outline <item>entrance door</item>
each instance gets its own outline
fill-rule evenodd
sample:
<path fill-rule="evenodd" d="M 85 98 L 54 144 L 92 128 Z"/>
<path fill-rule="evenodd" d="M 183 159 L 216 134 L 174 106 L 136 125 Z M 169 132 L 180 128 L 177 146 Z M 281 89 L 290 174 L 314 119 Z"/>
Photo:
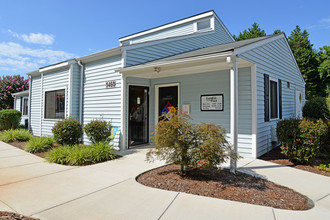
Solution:
<path fill-rule="evenodd" d="M 302 92 L 298 90 L 296 90 L 296 117 L 301 119 L 302 117 Z"/>
<path fill-rule="evenodd" d="M 139 86 L 129 86 L 129 134 L 128 132 L 129 147 L 142 144 L 145 144 L 149 142 L 149 94 L 148 96 L 149 91 L 149 87 Z"/>
<path fill-rule="evenodd" d="M 178 86 L 179 85 L 171 85 L 167 86 L 159 86 L 158 89 L 158 120 L 160 120 L 160 118 L 170 119 L 172 116 L 177 110 L 179 105 Z"/>

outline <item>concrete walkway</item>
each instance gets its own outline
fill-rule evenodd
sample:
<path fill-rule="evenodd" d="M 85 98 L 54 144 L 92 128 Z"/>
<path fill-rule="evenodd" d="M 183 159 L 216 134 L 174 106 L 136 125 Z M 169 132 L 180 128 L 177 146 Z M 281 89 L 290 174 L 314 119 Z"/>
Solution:
<path fill-rule="evenodd" d="M 239 161 L 239 169 L 243 172 L 261 176 L 279 184 L 289 187 L 307 196 L 314 201 L 315 207 L 307 211 L 296 211 L 282 210 L 273 208 L 199 196 L 150 188 L 136 182 L 134 177 L 147 170 L 163 165 L 160 161 L 151 164 L 145 162 L 145 154 L 148 149 L 137 149 L 123 152 L 124 156 L 116 160 L 94 165 L 82 167 L 71 167 L 48 163 L 38 157 L 4 143 L 0 141 L 0 210 L 17 212 L 25 215 L 43 219 L 68 219 L 72 220 L 78 219 L 170 219 L 274 219 L 278 220 L 285 219 L 330 219 L 330 178 L 323 176 L 259 160 L 251 160 L 243 159 Z"/>

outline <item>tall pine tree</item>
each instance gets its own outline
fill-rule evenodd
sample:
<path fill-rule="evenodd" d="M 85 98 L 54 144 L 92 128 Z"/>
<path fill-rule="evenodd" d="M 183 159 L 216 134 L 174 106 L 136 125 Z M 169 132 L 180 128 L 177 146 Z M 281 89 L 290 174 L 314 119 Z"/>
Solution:
<path fill-rule="evenodd" d="M 261 37 L 266 35 L 265 31 L 260 29 L 259 24 L 258 25 L 255 21 L 250 29 L 249 27 L 248 30 L 244 30 L 243 32 L 240 32 L 238 36 L 233 35 L 233 38 L 237 41 L 248 39 L 254 38 L 257 37 Z"/>
<path fill-rule="evenodd" d="M 318 69 L 319 75 L 321 79 L 322 83 L 322 88 L 324 89 L 323 94 L 329 96 L 330 94 L 330 46 L 323 46 L 320 50 L 317 55 L 317 60 L 319 63 Z"/>
<path fill-rule="evenodd" d="M 306 83 L 307 99 L 312 98 L 310 97 L 318 96 L 322 95 L 322 85 L 320 77 L 317 69 L 318 63 L 316 57 L 317 53 L 313 49 L 313 44 L 311 44 L 309 38 L 308 39 L 309 34 L 306 30 L 302 31 L 298 24 L 295 29 L 291 33 L 291 34 L 288 38 L 289 43 L 292 50 L 301 72 L 304 78 Z"/>

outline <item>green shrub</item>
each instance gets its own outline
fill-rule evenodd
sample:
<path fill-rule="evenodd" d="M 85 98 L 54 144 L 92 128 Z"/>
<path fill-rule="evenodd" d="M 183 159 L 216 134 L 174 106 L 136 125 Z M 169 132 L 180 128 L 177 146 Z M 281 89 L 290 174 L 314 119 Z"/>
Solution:
<path fill-rule="evenodd" d="M 231 148 L 226 139 L 225 130 L 221 126 L 211 123 L 209 124 L 203 123 L 197 126 L 197 131 L 198 143 L 198 147 L 193 148 L 191 152 L 192 156 L 192 162 L 191 162 L 194 167 L 207 167 L 211 168 L 224 162 L 231 157 L 230 156 Z"/>
<path fill-rule="evenodd" d="M 8 109 L 6 110 L 1 110 L 0 113 L 0 130 L 16 129 L 19 125 L 21 120 L 21 112 L 13 109 Z"/>
<path fill-rule="evenodd" d="M 79 143 L 79 141 L 83 133 L 83 128 L 81 123 L 75 119 L 71 118 L 67 118 L 58 122 L 52 129 L 53 134 L 56 142 L 62 145 L 69 145 L 71 146 Z"/>
<path fill-rule="evenodd" d="M 116 150 L 114 149 L 112 145 L 110 145 L 106 142 L 99 142 L 92 145 L 91 157 L 93 162 L 100 162 L 115 159 L 119 156 L 116 155 Z"/>
<path fill-rule="evenodd" d="M 327 99 L 326 97 L 326 102 L 329 113 L 330 111 L 330 95 L 328 95 Z"/>
<path fill-rule="evenodd" d="M 10 129 L 12 130 L 6 130 L 1 133 L 0 137 L 0 141 L 3 141 L 8 143 L 10 142 L 14 142 L 16 141 L 21 142 L 28 141 L 33 137 L 31 133 L 27 130 L 25 129 L 18 129 L 14 130 Z"/>
<path fill-rule="evenodd" d="M 280 121 L 277 125 L 277 136 L 282 145 L 281 146 L 282 153 L 287 156 L 290 161 L 294 162 L 298 162 L 303 164 L 310 163 L 315 159 L 318 154 L 323 141 L 325 140 L 328 132 L 328 128 L 326 124 L 321 120 L 314 122 L 307 119 L 300 120 L 298 119 L 287 119 Z"/>
<path fill-rule="evenodd" d="M 224 137 L 224 130 L 219 126 L 212 124 L 204 124 L 197 126 L 191 123 L 190 122 L 190 117 L 184 114 L 175 114 L 170 120 L 164 121 L 160 121 L 154 128 L 153 138 L 156 146 L 147 153 L 147 161 L 152 161 L 157 158 L 157 159 L 164 160 L 168 163 L 180 164 L 180 169 L 182 173 L 185 166 L 204 166 L 213 167 L 229 158 L 237 158 L 237 155 L 233 155 L 231 152 L 231 148 L 228 144 Z"/>
<path fill-rule="evenodd" d="M 306 102 L 303 108 L 303 116 L 307 118 L 314 119 L 316 119 L 329 120 L 330 116 L 329 110 L 327 106 L 326 98 L 322 97 L 316 97 L 311 99 Z"/>
<path fill-rule="evenodd" d="M 69 146 L 63 145 L 65 146 L 60 146 L 52 149 L 49 151 L 48 152 L 46 158 L 49 162 L 60 164 L 68 164 L 68 158 L 70 154 L 70 151 L 71 147 Z"/>
<path fill-rule="evenodd" d="M 29 140 L 29 141 L 24 147 L 24 149 L 28 152 L 33 153 L 40 152 L 44 152 L 52 148 L 54 144 L 54 139 L 51 137 L 33 137 L 33 138 Z"/>
<path fill-rule="evenodd" d="M 77 145 L 71 146 L 66 145 L 54 148 L 48 152 L 46 159 L 50 162 L 69 165 L 86 165 L 105 161 L 114 159 L 118 157 L 115 152 L 117 151 L 113 149 L 113 146 L 105 142 L 100 142 L 95 144 L 86 146 Z"/>
<path fill-rule="evenodd" d="M 111 134 L 111 126 L 110 122 L 106 122 L 105 120 L 92 120 L 91 122 L 87 124 L 84 128 L 85 131 L 87 136 L 88 136 L 92 143 L 100 142 L 102 141 L 106 141 L 107 139 Z"/>

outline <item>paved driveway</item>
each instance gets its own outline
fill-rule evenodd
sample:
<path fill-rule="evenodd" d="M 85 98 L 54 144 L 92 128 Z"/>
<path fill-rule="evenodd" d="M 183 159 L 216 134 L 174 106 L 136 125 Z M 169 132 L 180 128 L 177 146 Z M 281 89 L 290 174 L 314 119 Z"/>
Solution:
<path fill-rule="evenodd" d="M 312 199 L 316 205 L 313 209 L 306 211 L 290 211 L 236 202 L 150 188 L 136 182 L 134 177 L 147 170 L 163 165 L 159 160 L 152 164 L 144 162 L 147 149 L 138 149 L 122 152 L 124 156 L 116 160 L 94 165 L 82 167 L 71 167 L 47 163 L 43 159 L 23 151 L 4 143 L 0 141 L 0 210 L 17 212 L 29 216 L 45 219 L 80 219 L 197 219 L 313 219 L 330 219 L 330 178 L 323 176 L 259 160 L 242 159 L 239 163 L 240 171 L 259 175 L 277 183 L 294 189 Z"/>

